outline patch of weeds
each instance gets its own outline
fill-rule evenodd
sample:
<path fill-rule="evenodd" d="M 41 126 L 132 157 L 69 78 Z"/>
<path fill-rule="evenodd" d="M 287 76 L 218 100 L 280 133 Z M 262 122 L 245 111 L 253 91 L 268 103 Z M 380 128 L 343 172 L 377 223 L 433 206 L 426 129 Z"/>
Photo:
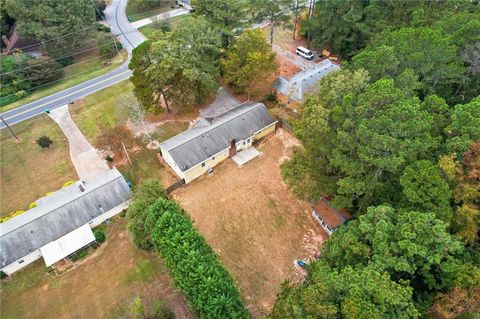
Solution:
<path fill-rule="evenodd" d="M 151 281 L 156 273 L 160 270 L 159 265 L 153 262 L 149 259 L 142 259 L 136 262 L 135 267 L 131 273 L 127 274 L 123 280 L 124 285 L 130 285 L 136 282 L 147 282 Z"/>
<path fill-rule="evenodd" d="M 268 207 L 274 211 L 274 227 L 278 229 L 278 228 L 282 227 L 285 223 L 285 221 L 284 217 L 282 213 L 278 208 L 278 206 L 276 202 L 270 197 L 267 194 L 268 198 Z"/>

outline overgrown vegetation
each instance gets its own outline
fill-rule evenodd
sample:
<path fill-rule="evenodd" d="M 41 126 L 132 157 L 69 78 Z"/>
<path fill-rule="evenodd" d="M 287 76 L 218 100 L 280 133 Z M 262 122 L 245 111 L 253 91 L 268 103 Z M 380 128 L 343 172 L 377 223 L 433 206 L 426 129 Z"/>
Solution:
<path fill-rule="evenodd" d="M 217 256 L 203 238 L 194 228 L 191 221 L 178 204 L 165 198 L 158 182 L 151 181 L 140 186 L 135 192 L 132 204 L 128 211 L 129 221 L 129 228 L 138 247 L 149 249 L 153 248 L 161 254 L 172 273 L 175 283 L 182 291 L 189 301 L 192 307 L 201 318 L 250 318 L 248 311 L 244 308 L 243 303 L 232 279 L 226 270 L 219 261 Z"/>
<path fill-rule="evenodd" d="M 417 317 L 430 316 L 435 318 L 472 317 L 477 313 L 479 277 L 480 178 L 478 180 L 480 124 L 480 85 L 475 62 L 470 58 L 478 39 L 479 6 L 467 1 L 455 2 L 402 1 L 362 2 L 320 1 L 316 6 L 314 17 L 303 25 L 305 32 L 310 30 L 314 44 L 331 47 L 345 57 L 352 57 L 341 70 L 322 78 L 318 92 L 302 103 L 302 118 L 293 126 L 304 147 L 282 166 L 282 175 L 293 191 L 300 197 L 315 201 L 323 196 L 331 195 L 335 206 L 347 208 L 356 218 L 328 239 L 323 246 L 320 259 L 310 264 L 307 283 L 296 287 L 287 285 L 280 295 L 272 314 L 273 318 L 304 317 L 346 318 Z M 454 297 L 455 292 L 465 297 L 462 303 Z"/>

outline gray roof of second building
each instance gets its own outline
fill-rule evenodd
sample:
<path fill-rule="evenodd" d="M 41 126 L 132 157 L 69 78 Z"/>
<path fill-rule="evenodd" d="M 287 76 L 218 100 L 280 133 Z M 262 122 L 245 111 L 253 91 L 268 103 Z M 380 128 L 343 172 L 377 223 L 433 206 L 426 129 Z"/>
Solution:
<path fill-rule="evenodd" d="M 316 84 L 325 76 L 331 72 L 339 69 L 341 67 L 327 59 L 315 65 L 315 66 L 310 69 L 303 70 L 294 75 L 288 80 L 284 78 L 279 78 L 276 83 L 277 89 L 283 94 L 294 100 L 302 100 L 308 92 L 310 92 L 314 90 Z"/>
<path fill-rule="evenodd" d="M 185 171 L 226 149 L 229 148 L 232 139 L 238 141 L 247 139 L 262 129 L 276 122 L 269 114 L 264 104 L 256 102 L 245 102 L 237 107 L 219 116 L 212 121 L 211 125 L 195 127 L 184 132 L 160 144 L 162 150 L 168 151 L 181 170 Z"/>
<path fill-rule="evenodd" d="M 0 224 L 0 267 L 3 267 L 19 259 L 74 230 L 129 199 L 130 189 L 124 178 L 116 169 L 112 169 L 85 184 L 85 192 L 80 192 L 78 182 L 56 192 L 40 201 L 38 206 L 20 215 Z"/>

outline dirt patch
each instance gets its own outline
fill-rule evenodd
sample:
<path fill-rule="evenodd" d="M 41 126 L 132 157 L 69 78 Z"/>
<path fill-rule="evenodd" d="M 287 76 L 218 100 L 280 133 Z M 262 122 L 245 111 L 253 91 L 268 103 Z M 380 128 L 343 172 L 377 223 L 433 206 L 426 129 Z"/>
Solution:
<path fill-rule="evenodd" d="M 266 139 L 256 147 L 264 154 L 239 168 L 229 159 L 216 167 L 212 175 L 205 176 L 174 192 L 173 196 L 183 206 L 194 221 L 195 225 L 219 255 L 236 282 L 245 301 L 254 316 L 265 315 L 270 311 L 281 284 L 285 279 L 298 280 L 300 277 L 294 265 L 296 259 L 308 260 L 316 254 L 316 248 L 324 238 L 319 228 L 310 217 L 310 208 L 308 204 L 300 201 L 285 187 L 280 175 L 280 159 L 291 155 L 293 145 L 299 142 L 288 133 L 280 129 L 272 136 Z"/>
<path fill-rule="evenodd" d="M 41 271 L 45 268 L 41 261 L 12 277 L 9 282 L 2 282 L 2 296 L 1 300 L 2 318 L 119 318 L 127 317 L 134 298 L 140 296 L 148 307 L 159 299 L 163 300 L 166 306 L 174 311 L 177 318 L 195 318 L 189 309 L 184 298 L 174 287 L 168 271 L 163 262 L 156 254 L 140 251 L 133 246 L 126 227 L 126 219 L 120 219 L 111 226 L 108 239 L 104 244 L 103 251 L 71 271 L 57 278 L 52 278 Z M 27 285 L 23 283 L 36 272 L 42 277 L 32 284 Z"/>

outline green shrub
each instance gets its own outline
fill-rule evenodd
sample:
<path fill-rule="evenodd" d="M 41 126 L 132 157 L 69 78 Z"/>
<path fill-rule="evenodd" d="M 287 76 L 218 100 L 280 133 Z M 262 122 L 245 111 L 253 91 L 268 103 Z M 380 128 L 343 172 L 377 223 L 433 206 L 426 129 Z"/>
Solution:
<path fill-rule="evenodd" d="M 50 138 L 46 136 L 42 136 L 36 141 L 38 145 L 39 145 L 43 148 L 47 148 L 50 147 L 53 142 Z"/>
<path fill-rule="evenodd" d="M 161 198 L 150 207 L 145 227 L 151 231 L 154 248 L 161 253 L 172 273 L 176 285 L 180 288 L 194 310 L 198 313 L 200 318 L 249 318 L 250 314 L 245 308 L 233 281 L 226 269 L 222 266 L 213 250 L 204 239 L 194 228 L 190 219 L 175 202 Z"/>
<path fill-rule="evenodd" d="M 131 204 L 127 211 L 127 215 L 129 220 L 128 227 L 132 235 L 135 245 L 144 250 L 149 250 L 153 247 L 150 238 L 151 231 L 145 228 L 145 222 L 148 212 L 148 208 L 158 199 L 166 196 L 165 192 L 159 180 L 150 179 L 143 182 L 135 187 Z"/>
<path fill-rule="evenodd" d="M 104 242 L 106 238 L 105 232 L 104 231 L 100 229 L 96 229 L 94 232 L 94 235 L 96 242 L 100 244 Z"/>
<path fill-rule="evenodd" d="M 97 31 L 105 32 L 106 33 L 110 32 L 110 27 L 104 25 L 99 23 L 96 23 L 95 26 Z"/>

